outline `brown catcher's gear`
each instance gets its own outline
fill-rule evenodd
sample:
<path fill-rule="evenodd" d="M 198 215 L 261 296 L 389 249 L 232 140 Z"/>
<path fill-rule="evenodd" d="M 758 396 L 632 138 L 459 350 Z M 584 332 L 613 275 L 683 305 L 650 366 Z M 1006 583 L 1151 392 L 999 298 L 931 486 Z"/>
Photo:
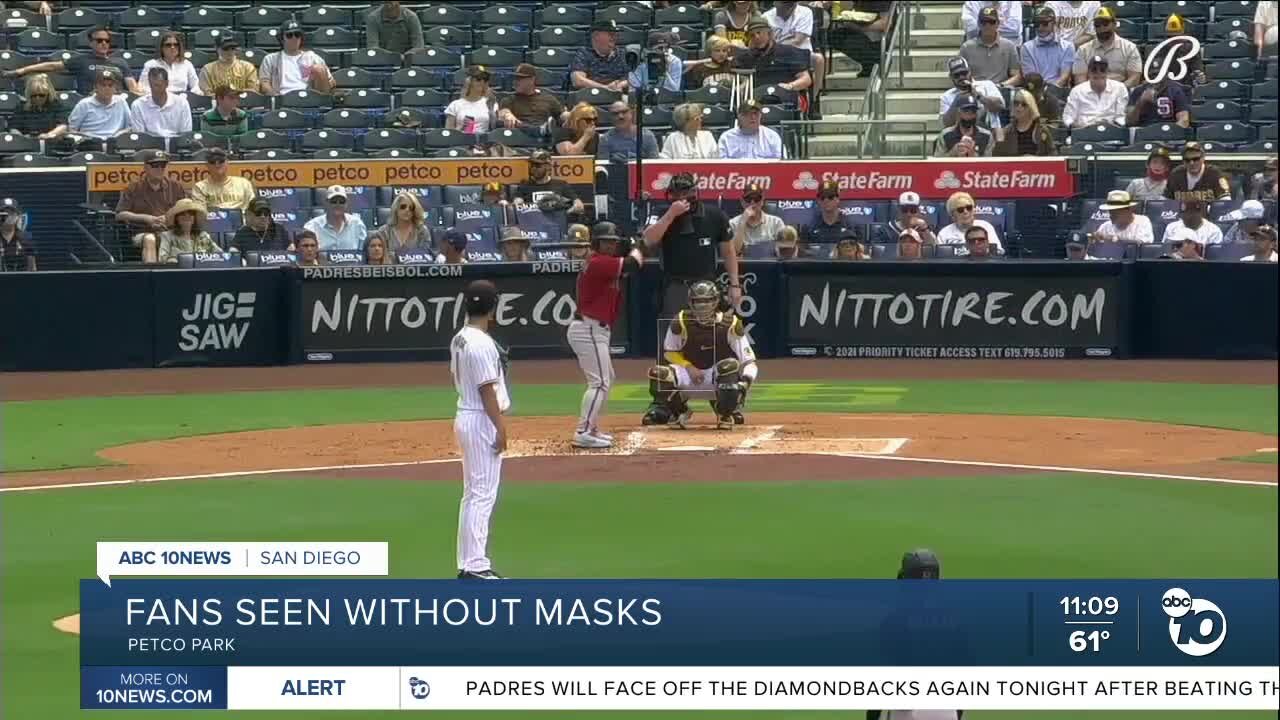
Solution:
<path fill-rule="evenodd" d="M 694 321 L 686 314 L 690 311 L 681 311 L 676 317 L 674 330 L 685 339 L 682 351 L 685 358 L 699 369 L 709 369 L 721 360 L 736 358 L 729 344 L 730 332 L 740 336 L 744 334 L 743 326 L 737 316 L 729 313 L 713 313 L 711 321 L 705 324 Z"/>

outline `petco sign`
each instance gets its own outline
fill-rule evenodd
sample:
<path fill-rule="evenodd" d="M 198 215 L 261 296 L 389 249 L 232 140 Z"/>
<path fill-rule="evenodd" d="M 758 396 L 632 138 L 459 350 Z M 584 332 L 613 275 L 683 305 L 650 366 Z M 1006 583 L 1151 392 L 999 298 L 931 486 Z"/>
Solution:
<path fill-rule="evenodd" d="M 1074 181 L 1064 158 L 1025 158 L 1016 160 L 930 160 L 889 162 L 844 160 L 814 161 L 647 161 L 643 163 L 642 190 L 661 198 L 671 178 L 678 172 L 693 171 L 704 199 L 738 199 L 746 187 L 753 184 L 763 185 L 770 200 L 812 199 L 822 182 L 835 181 L 844 199 L 892 200 L 908 189 L 925 197 L 944 199 L 954 192 L 965 191 L 1000 199 L 1031 198 L 1060 199 L 1074 194 Z M 632 182 L 634 191 L 635 169 L 632 163 Z"/>

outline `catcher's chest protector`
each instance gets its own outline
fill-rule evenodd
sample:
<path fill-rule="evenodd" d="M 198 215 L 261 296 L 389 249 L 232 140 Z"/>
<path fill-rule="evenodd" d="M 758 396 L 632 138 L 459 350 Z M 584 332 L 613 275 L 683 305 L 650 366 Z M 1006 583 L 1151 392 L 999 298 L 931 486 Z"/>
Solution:
<path fill-rule="evenodd" d="M 684 356 L 699 369 L 704 370 L 712 368 L 718 361 L 736 357 L 729 343 L 729 334 L 734 326 L 735 315 L 717 314 L 717 321 L 710 325 L 702 325 L 694 321 L 692 317 L 682 312 L 681 321 L 685 334 Z"/>

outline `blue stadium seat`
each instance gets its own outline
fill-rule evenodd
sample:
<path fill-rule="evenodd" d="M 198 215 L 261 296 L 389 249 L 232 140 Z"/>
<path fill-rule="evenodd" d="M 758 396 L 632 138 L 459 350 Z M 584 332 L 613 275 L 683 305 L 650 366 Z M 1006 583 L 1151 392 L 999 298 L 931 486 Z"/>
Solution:
<path fill-rule="evenodd" d="M 1150 244 L 1143 244 L 1139 246 L 1139 255 L 1140 259 L 1156 259 L 1170 250 L 1160 242 Z M 1157 239 L 1160 237 L 1157 233 Z"/>
<path fill-rule="evenodd" d="M 269 204 L 273 212 L 280 212 L 293 211 L 303 207 L 311 207 L 311 189 L 281 188 L 258 188 L 257 196 L 266 200 Z"/>
<path fill-rule="evenodd" d="M 224 235 L 229 234 L 234 234 L 243 224 L 241 211 L 233 209 L 223 209 L 215 208 L 209 210 L 206 217 L 206 224 L 205 229 L 212 234 Z"/>
<path fill-rule="evenodd" d="M 1006 246 L 1009 242 L 1005 237 L 1009 229 L 1014 227 L 1014 204 L 1010 202 L 998 201 L 987 201 L 978 199 L 975 214 L 976 219 L 981 219 L 991 223 L 1001 237 L 1003 242 Z"/>
<path fill-rule="evenodd" d="M 957 257 L 956 252 L 959 246 L 953 245 L 937 245 L 933 247 L 933 257 L 939 259 L 953 259 Z"/>
<path fill-rule="evenodd" d="M 1151 221 L 1154 227 L 1162 228 L 1170 223 L 1179 219 L 1180 211 L 1180 202 L 1176 200 L 1166 199 L 1162 200 L 1149 200 L 1144 203 L 1143 212 Z M 1160 236 L 1158 232 L 1156 236 L 1158 240 Z"/>
<path fill-rule="evenodd" d="M 1255 62 L 1247 60 L 1225 60 L 1218 62 L 1206 64 L 1205 71 L 1208 77 L 1213 80 L 1238 80 L 1246 82 L 1250 82 L 1254 79 L 1256 71 Z"/>
<path fill-rule="evenodd" d="M 766 212 L 781 218 L 785 224 L 798 229 L 810 225 L 813 221 L 814 216 L 818 211 L 814 200 L 798 200 L 780 201 L 766 200 Z"/>
<path fill-rule="evenodd" d="M 497 235 L 496 228 L 490 227 L 482 227 L 475 230 L 464 232 L 468 240 L 468 244 L 465 253 L 468 260 L 475 262 L 495 262 L 502 258 L 497 246 Z M 435 239 L 438 246 L 442 241 L 443 228 L 434 231 Z"/>
<path fill-rule="evenodd" d="M 1196 86 L 1193 92 L 1193 101 L 1198 102 L 1214 100 L 1231 100 L 1238 101 L 1249 96 L 1249 85 L 1238 81 L 1220 80 L 1222 81 L 1212 81 L 1206 84 Z"/>
<path fill-rule="evenodd" d="M 308 30 L 333 27 L 338 28 L 349 28 L 354 26 L 353 13 L 350 9 L 321 5 L 309 7 L 300 13 L 295 14 L 296 19 Z"/>
<path fill-rule="evenodd" d="M 1205 259 L 1211 261 L 1224 261 L 1235 262 L 1254 253 L 1254 244 L 1245 242 L 1225 243 L 1210 245 L 1206 248 Z"/>
<path fill-rule="evenodd" d="M 389 110 L 392 104 L 392 96 L 385 92 L 366 88 L 359 88 L 346 93 L 343 105 L 347 108 L 369 110 L 376 109 Z"/>
<path fill-rule="evenodd" d="M 297 261 L 297 254 L 292 252 L 256 251 L 251 251 L 244 254 L 246 264 L 251 267 L 260 267 L 283 266 L 294 265 Z M 292 232 L 288 234 L 292 238 L 293 234 Z"/>
<path fill-rule="evenodd" d="M 731 99 L 732 92 L 722 87 L 716 86 L 708 86 L 689 90 L 685 92 L 685 101 L 706 104 L 723 104 L 727 105 Z"/>
<path fill-rule="evenodd" d="M 748 244 L 744 250 L 744 259 L 755 260 L 773 259 L 777 257 L 774 245 L 768 242 Z"/>
<path fill-rule="evenodd" d="M 260 127 L 272 130 L 303 130 L 310 129 L 311 125 L 306 115 L 300 111 L 283 109 L 265 113 L 261 115 Z"/>
<path fill-rule="evenodd" d="M 551 213 L 544 213 L 536 205 L 530 204 L 514 205 L 515 224 L 536 244 L 561 241 L 567 230 L 567 223 L 566 214 L 562 211 Z"/>
<path fill-rule="evenodd" d="M 441 186 L 396 186 L 392 187 L 378 187 L 378 205 L 388 207 L 392 205 L 396 196 L 403 192 L 411 193 L 424 208 L 432 208 L 441 206 Z"/>
<path fill-rule="evenodd" d="M 542 26 L 580 26 L 585 27 L 590 25 L 593 19 L 592 8 L 587 4 L 555 3 L 542 9 L 540 16 Z"/>
<path fill-rule="evenodd" d="M 795 109 L 791 109 L 778 106 L 771 106 L 767 105 L 762 108 L 761 115 L 761 123 L 767 126 L 778 126 L 782 123 L 799 119 L 799 111 Z"/>
<path fill-rule="evenodd" d="M 1209 101 L 1194 109 L 1192 115 L 1193 119 L 1198 123 L 1224 121 L 1241 121 L 1245 119 L 1246 111 L 1242 106 L 1235 102 L 1227 100 Z"/>
<path fill-rule="evenodd" d="M 377 188 L 362 186 L 349 186 L 348 191 L 348 212 L 359 213 L 372 209 L 376 206 Z M 314 188 L 312 207 L 321 208 L 327 206 L 327 188 Z"/>
<path fill-rule="evenodd" d="M 531 53 L 529 62 L 540 69 L 567 70 L 572 62 L 575 51 L 565 48 L 543 47 Z"/>
<path fill-rule="evenodd" d="M 1103 224 L 1109 220 L 1109 212 L 1100 209 L 1101 204 L 1105 201 L 1097 199 L 1087 199 L 1082 201 L 1081 206 L 1081 217 L 1079 229 L 1085 232 L 1096 232 Z"/>
<path fill-rule="evenodd" d="M 873 223 L 883 223 L 889 221 L 889 203 L 885 201 L 862 201 L 846 200 L 841 202 L 840 207 L 841 215 L 855 225 L 861 225 Z"/>
<path fill-rule="evenodd" d="M 1255 50 L 1250 43 L 1237 40 L 1210 42 L 1204 46 L 1204 60 L 1211 61 L 1250 59 L 1255 57 Z"/>
<path fill-rule="evenodd" d="M 622 98 L 621 93 L 615 91 L 597 88 L 583 88 L 573 93 L 566 104 L 571 106 L 581 102 L 585 102 L 597 106 L 608 106 Z"/>
<path fill-rule="evenodd" d="M 1277 140 L 1277 132 L 1278 126 L 1274 123 L 1272 124 L 1262 126 L 1259 130 L 1259 139 L 1264 140 L 1269 140 L 1273 141 Z"/>
<path fill-rule="evenodd" d="M 1072 146 L 1084 143 L 1090 143 L 1095 145 L 1119 147 L 1129 143 L 1129 132 L 1127 128 L 1105 123 L 1072 129 L 1070 136 L 1070 142 Z"/>
<path fill-rule="evenodd" d="M 0 71 L 14 70 L 37 62 L 36 58 L 28 56 L 5 49 L 0 49 Z"/>
<path fill-rule="evenodd" d="M 291 13 L 266 5 L 252 7 L 239 12 L 235 25 L 243 30 L 255 30 L 259 28 L 277 28 L 291 17 Z"/>
<path fill-rule="evenodd" d="M 898 255 L 898 244 L 890 244 L 874 243 L 870 247 L 871 258 L 875 260 L 890 260 L 897 259 Z"/>
<path fill-rule="evenodd" d="M 539 137 L 519 129 L 499 128 L 487 133 L 486 140 L 490 143 L 513 148 L 538 148 L 543 147 L 547 144 Z"/>
<path fill-rule="evenodd" d="M 646 106 L 643 111 L 644 117 L 644 127 L 652 129 L 672 126 L 672 111 L 661 106 L 654 107 L 650 106 Z"/>
<path fill-rule="evenodd" d="M 322 256 L 327 264 L 340 266 L 347 265 L 360 265 L 365 263 L 365 257 L 363 251 L 343 250 L 332 250 L 328 251 L 321 251 L 320 255 Z"/>
<path fill-rule="evenodd" d="M 424 9 L 419 12 L 419 18 L 424 29 L 429 28 L 442 27 L 465 28 L 474 25 L 476 20 L 473 14 L 451 3 L 441 3 Z"/>
<path fill-rule="evenodd" d="M 482 187 L 478 185 L 451 185 L 443 187 L 443 206 L 452 206 L 459 211 L 464 206 L 481 204 Z M 498 224 L 494 217 L 494 226 Z"/>
<path fill-rule="evenodd" d="M 1212 141 L 1224 144 L 1240 144 L 1252 142 L 1255 138 L 1252 127 L 1242 122 L 1220 122 L 1201 125 L 1196 129 L 1196 139 L 1203 141 Z"/>

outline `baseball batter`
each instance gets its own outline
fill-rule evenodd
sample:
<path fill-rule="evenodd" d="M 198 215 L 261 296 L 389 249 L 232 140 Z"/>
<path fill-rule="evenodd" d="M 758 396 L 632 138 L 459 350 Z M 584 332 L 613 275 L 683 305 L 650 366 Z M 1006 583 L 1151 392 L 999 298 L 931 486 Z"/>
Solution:
<path fill-rule="evenodd" d="M 724 429 L 746 422 L 741 410 L 745 402 L 747 391 L 757 377 L 758 367 L 755 355 L 740 319 L 733 313 L 719 311 L 720 295 L 717 286 L 709 281 L 697 281 L 688 290 L 688 308 L 680 311 L 668 328 L 663 343 L 664 357 L 670 364 L 651 367 L 649 371 L 650 391 L 654 401 L 641 422 L 645 425 L 670 424 L 685 428 L 692 415 L 686 396 L 690 391 L 712 394 L 711 406 L 717 417 L 718 428 Z"/>
<path fill-rule="evenodd" d="M 495 284 L 486 280 L 476 280 L 467 285 L 464 291 L 467 323 L 453 338 L 450 345 L 450 370 L 458 396 L 454 426 L 455 436 L 462 453 L 463 491 L 460 507 L 457 543 L 458 579 L 501 580 L 492 569 L 487 547 L 491 516 L 496 503 L 501 476 L 502 454 L 508 445 L 503 415 L 510 409 L 502 352 L 487 331 L 495 318 L 498 296 Z"/>
<path fill-rule="evenodd" d="M 610 354 L 611 329 L 621 310 L 622 278 L 639 269 L 643 262 L 643 256 L 638 249 L 631 249 L 618 234 L 614 223 L 602 222 L 594 226 L 591 237 L 591 251 L 576 283 L 577 312 L 567 331 L 568 342 L 586 379 L 586 386 L 572 444 L 577 448 L 604 449 L 613 446 L 613 437 L 599 430 L 598 421 L 604 409 L 615 375 Z"/>

